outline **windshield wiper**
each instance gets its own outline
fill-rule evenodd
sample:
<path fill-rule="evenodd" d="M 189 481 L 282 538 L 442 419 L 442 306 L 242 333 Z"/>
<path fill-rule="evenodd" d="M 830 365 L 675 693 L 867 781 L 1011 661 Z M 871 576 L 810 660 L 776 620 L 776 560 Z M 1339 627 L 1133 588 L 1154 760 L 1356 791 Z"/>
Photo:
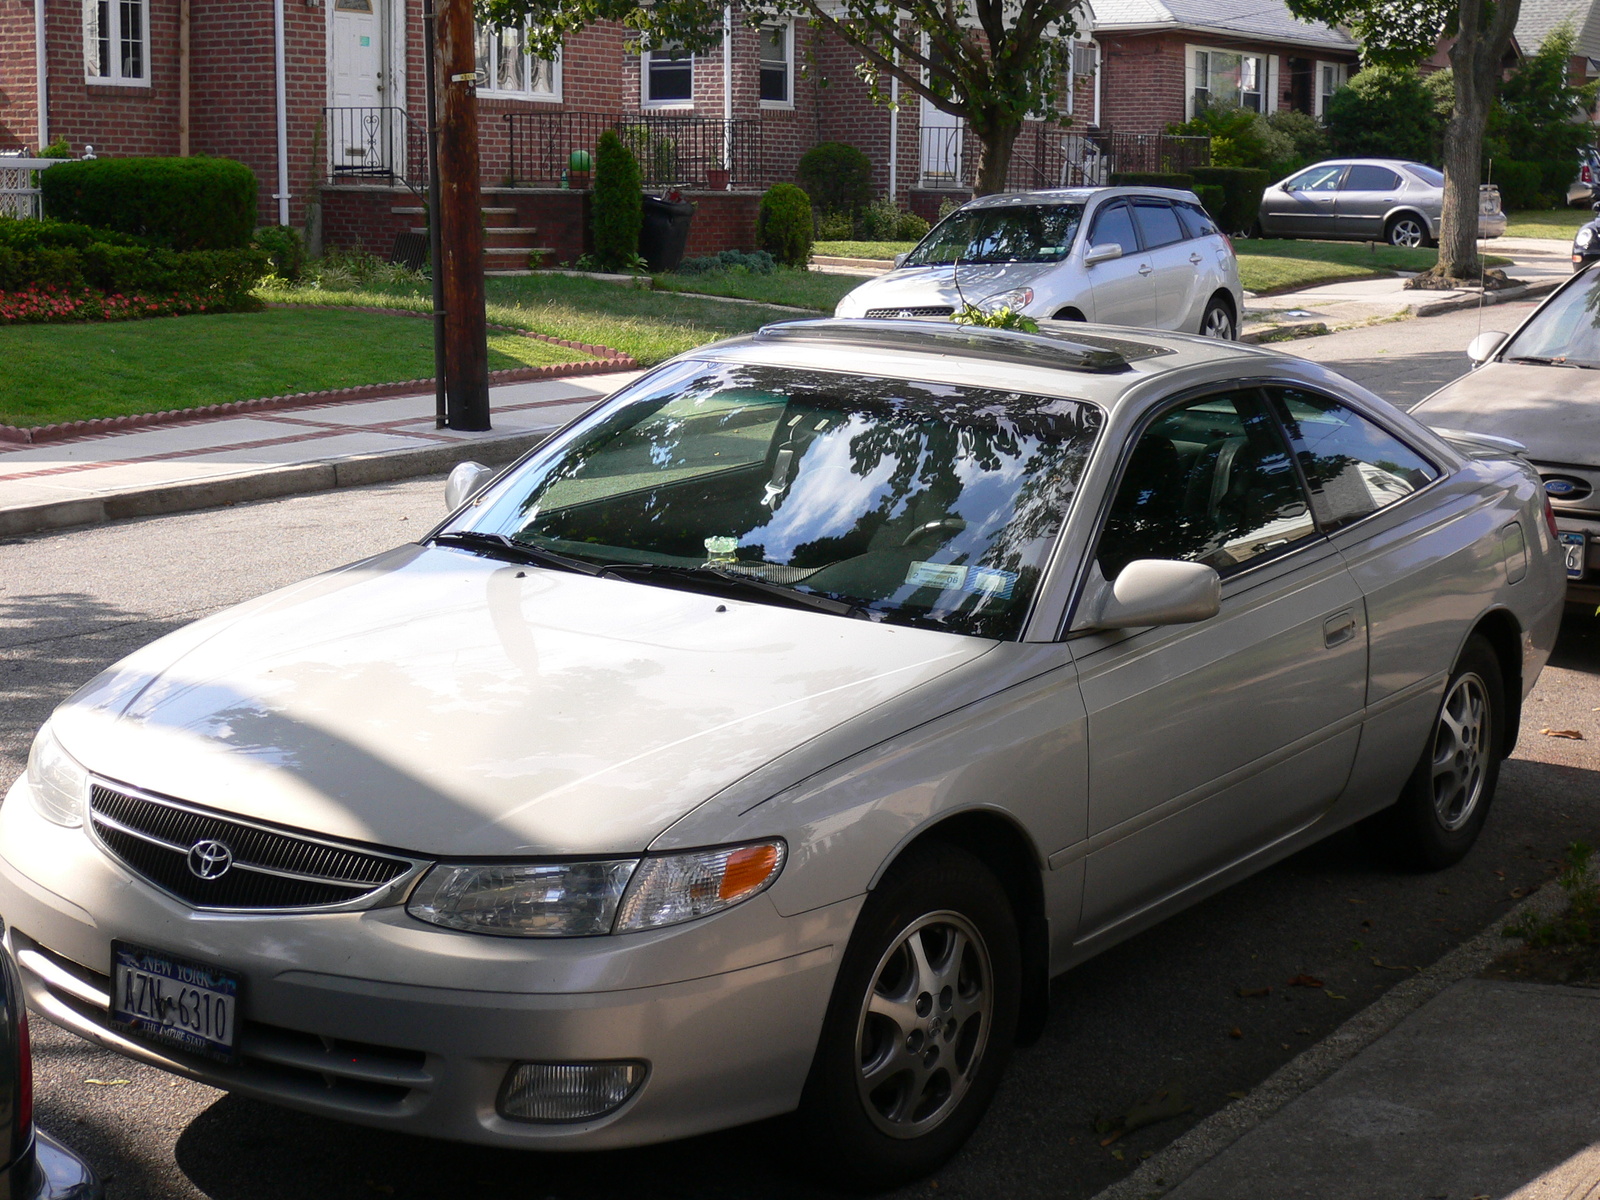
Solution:
<path fill-rule="evenodd" d="M 668 579 L 704 586 L 717 593 L 743 597 L 757 596 L 793 606 L 837 615 L 871 619 L 866 611 L 856 605 L 706 565 L 696 566 L 648 563 L 611 563 L 599 569 L 598 574 L 626 577 L 643 576 L 647 582 L 654 578 Z"/>
<path fill-rule="evenodd" d="M 513 561 L 556 568 L 589 575 L 599 575 L 604 570 L 600 566 L 545 549 L 517 541 L 503 534 L 464 530 L 439 533 L 431 539 L 435 545 L 461 548 Z"/>

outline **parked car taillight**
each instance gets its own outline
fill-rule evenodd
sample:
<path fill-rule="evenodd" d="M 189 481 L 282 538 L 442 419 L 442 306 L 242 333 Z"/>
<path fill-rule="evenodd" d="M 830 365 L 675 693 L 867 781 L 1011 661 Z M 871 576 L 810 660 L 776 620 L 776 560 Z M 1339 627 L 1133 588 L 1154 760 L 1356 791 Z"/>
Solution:
<path fill-rule="evenodd" d="M 1546 520 L 1552 539 L 1558 539 L 1558 530 L 1555 513 L 1549 495 L 1545 494 L 1544 508 Z"/>
<path fill-rule="evenodd" d="M 1586 163 L 1581 167 L 1580 177 L 1581 181 L 1586 184 L 1593 184 L 1593 179 L 1591 166 Z"/>

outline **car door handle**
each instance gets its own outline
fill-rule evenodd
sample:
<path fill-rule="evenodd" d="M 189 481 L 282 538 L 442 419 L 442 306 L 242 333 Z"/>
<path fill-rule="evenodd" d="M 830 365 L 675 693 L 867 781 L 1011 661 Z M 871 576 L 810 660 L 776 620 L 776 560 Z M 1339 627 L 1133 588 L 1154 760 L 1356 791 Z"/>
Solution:
<path fill-rule="evenodd" d="M 1188 261 L 1197 266 L 1203 262 L 1202 256 L 1198 253 L 1192 253 L 1189 257 Z"/>
<path fill-rule="evenodd" d="M 1138 273 L 1143 276 L 1147 276 L 1152 273 L 1153 269 L 1149 263 L 1142 263 L 1138 269 Z"/>
<path fill-rule="evenodd" d="M 1331 648 L 1342 644 L 1352 639 L 1356 634 L 1358 627 L 1357 619 L 1353 611 L 1346 610 L 1327 618 L 1323 624 L 1325 645 Z"/>

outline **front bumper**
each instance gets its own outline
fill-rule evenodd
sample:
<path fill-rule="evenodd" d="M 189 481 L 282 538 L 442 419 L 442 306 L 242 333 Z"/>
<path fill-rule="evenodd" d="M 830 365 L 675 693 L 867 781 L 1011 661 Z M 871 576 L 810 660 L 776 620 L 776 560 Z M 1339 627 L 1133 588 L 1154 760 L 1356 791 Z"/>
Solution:
<path fill-rule="evenodd" d="M 95 847 L 83 830 L 53 826 L 35 813 L 22 779 L 0 807 L 0 908 L 31 1006 L 51 1020 L 102 1046 L 220 1088 L 343 1120 L 468 1142 L 550 1149 L 599 1149 L 640 1145 L 729 1127 L 794 1109 L 811 1060 L 841 953 L 859 908 L 859 898 L 784 919 L 765 895 L 705 920 L 643 934 L 579 939 L 509 939 L 458 933 L 418 923 L 397 906 L 349 913 L 244 915 L 194 911 L 142 883 Z M 109 1025 L 110 942 L 118 938 L 234 969 L 244 977 L 236 1064 L 225 1064 L 128 1039 Z M 640 1059 L 649 1065 L 645 1082 L 619 1110 L 590 1122 L 537 1125 L 498 1116 L 495 1100 L 511 1063 Z"/>

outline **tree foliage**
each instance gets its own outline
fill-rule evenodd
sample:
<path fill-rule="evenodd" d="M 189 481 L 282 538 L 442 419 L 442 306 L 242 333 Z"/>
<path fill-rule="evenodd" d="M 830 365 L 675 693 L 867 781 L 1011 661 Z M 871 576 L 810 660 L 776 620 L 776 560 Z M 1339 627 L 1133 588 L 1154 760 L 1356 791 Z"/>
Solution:
<path fill-rule="evenodd" d="M 1430 90 L 1414 69 L 1406 67 L 1375 67 L 1363 70 L 1330 97 L 1323 116 L 1334 152 L 1348 156 L 1399 158 L 1431 163 L 1438 160 L 1444 115 L 1437 113 Z"/>
<path fill-rule="evenodd" d="M 1497 105 L 1491 110 L 1484 149 L 1485 157 L 1492 162 L 1515 160 L 1538 166 L 1540 175 L 1538 190 L 1548 197 L 1562 197 L 1576 169 L 1579 149 L 1591 141 L 1595 133 L 1583 116 L 1595 104 L 1596 83 L 1574 87 L 1567 78 L 1568 64 L 1573 53 L 1574 36 L 1569 25 L 1553 32 L 1535 53 L 1527 57 L 1502 88 Z"/>

